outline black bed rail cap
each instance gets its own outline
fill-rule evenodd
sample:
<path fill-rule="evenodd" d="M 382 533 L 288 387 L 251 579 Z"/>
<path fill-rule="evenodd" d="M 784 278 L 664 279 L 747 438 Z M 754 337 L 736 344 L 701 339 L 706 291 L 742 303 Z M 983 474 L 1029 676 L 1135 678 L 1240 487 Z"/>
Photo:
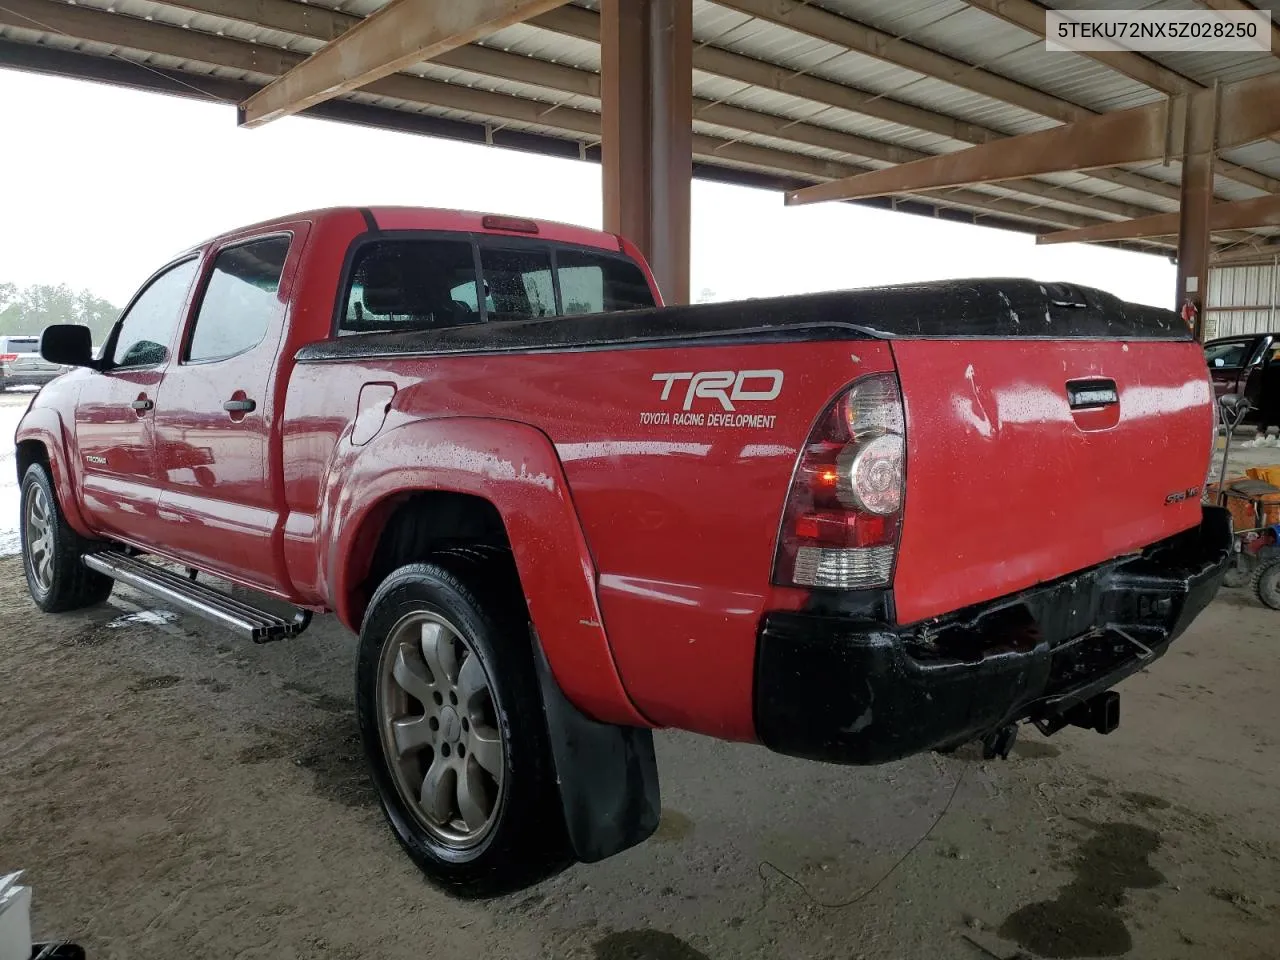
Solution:
<path fill-rule="evenodd" d="M 400 333 L 364 333 L 329 339 L 302 347 L 296 355 L 299 362 L 420 355 L 614 349 L 632 346 L 670 346 L 760 340 L 773 341 L 919 338 L 942 339 L 1122 339 L 1191 340 L 1192 332 L 1176 312 L 1123 301 L 1113 295 L 1086 286 L 1021 279 L 979 279 L 930 282 L 788 296 L 496 323 L 475 324 Z"/>

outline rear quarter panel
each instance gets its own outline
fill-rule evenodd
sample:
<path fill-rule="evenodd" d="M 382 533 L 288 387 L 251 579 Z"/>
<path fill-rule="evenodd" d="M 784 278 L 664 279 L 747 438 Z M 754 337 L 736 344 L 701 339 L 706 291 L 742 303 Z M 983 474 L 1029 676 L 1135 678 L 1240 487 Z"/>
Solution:
<path fill-rule="evenodd" d="M 770 579 L 780 517 L 799 449 L 817 415 L 841 387 L 863 374 L 892 369 L 888 345 L 866 340 L 536 353 L 298 364 L 285 422 L 285 463 L 289 508 L 286 549 L 294 582 L 339 595 L 344 590 L 321 547 L 325 488 L 343 488 L 361 455 L 344 453 L 363 384 L 383 382 L 396 387 L 384 431 L 415 421 L 465 417 L 527 424 L 548 438 L 560 460 L 582 528 L 612 658 L 627 694 L 648 721 L 734 739 L 753 740 L 752 697 L 756 628 L 763 610 L 801 603 L 803 593 L 773 590 Z M 719 396 L 689 396 L 690 378 L 674 382 L 664 401 L 664 382 L 654 374 L 778 370 L 784 376 L 776 399 L 738 400 L 728 412 Z M 552 530 L 541 545 L 535 528 L 526 550 L 556 549 Z M 399 462 L 412 464 L 417 454 L 412 447 L 400 447 Z M 501 451 L 517 473 L 522 462 L 516 451 Z M 516 506 L 495 503 L 509 525 Z M 549 601 L 531 596 L 531 608 Z M 361 498 L 355 486 L 343 495 Z"/>

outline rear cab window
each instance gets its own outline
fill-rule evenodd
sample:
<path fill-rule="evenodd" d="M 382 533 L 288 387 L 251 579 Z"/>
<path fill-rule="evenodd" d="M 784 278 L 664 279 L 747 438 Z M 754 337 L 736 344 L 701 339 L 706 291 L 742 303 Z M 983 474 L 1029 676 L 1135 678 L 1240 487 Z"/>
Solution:
<path fill-rule="evenodd" d="M 39 352 L 39 339 L 35 337 L 8 337 L 0 341 L 0 354 L 33 354 Z"/>
<path fill-rule="evenodd" d="M 469 240 L 398 239 L 376 241 L 360 247 L 354 260 L 339 329 L 340 334 L 378 332 L 424 331 L 481 322 L 481 311 L 477 301 L 475 256 Z"/>
<path fill-rule="evenodd" d="M 380 238 L 361 245 L 354 255 L 339 314 L 338 335 L 378 332 L 425 331 L 478 323 L 523 321 L 652 307 L 656 304 L 642 268 L 625 255 L 554 243 L 510 240 L 503 237 L 458 235 L 456 239 L 414 236 Z"/>

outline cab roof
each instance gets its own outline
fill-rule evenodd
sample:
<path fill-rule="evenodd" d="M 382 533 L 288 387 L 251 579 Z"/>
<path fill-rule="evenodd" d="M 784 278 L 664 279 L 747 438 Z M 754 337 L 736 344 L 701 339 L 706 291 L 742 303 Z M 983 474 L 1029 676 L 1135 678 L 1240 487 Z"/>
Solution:
<path fill-rule="evenodd" d="M 615 252 L 622 248 L 617 235 L 571 224 L 498 214 L 428 207 L 392 206 L 359 207 L 347 206 L 318 209 L 281 216 L 224 232 L 195 246 L 193 250 L 274 227 L 305 221 L 320 227 L 334 221 L 361 219 L 369 230 L 420 230 L 477 233 L 526 237 L 598 248 Z"/>

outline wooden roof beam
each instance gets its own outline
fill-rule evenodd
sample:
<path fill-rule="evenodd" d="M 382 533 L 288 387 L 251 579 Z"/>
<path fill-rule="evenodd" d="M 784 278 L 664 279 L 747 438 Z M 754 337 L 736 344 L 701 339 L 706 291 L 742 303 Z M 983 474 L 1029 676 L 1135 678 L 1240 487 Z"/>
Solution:
<path fill-rule="evenodd" d="M 243 126 L 254 127 L 361 88 L 412 65 L 467 44 L 504 27 L 559 6 L 566 0 L 470 0 L 466 4 L 433 0 L 395 0 L 369 16 L 240 105 L 240 121 Z"/>
<path fill-rule="evenodd" d="M 1258 240 L 1251 244 L 1233 244 L 1215 251 L 1211 257 L 1211 264 L 1224 266 L 1235 264 L 1258 263 L 1275 263 L 1280 257 L 1280 238 L 1272 238 L 1268 240 Z"/>
<path fill-rule="evenodd" d="M 1202 5 L 1214 10 L 1226 12 L 1258 12 L 1261 8 L 1257 5 L 1239 0 L 1198 0 Z M 1271 52 L 1274 57 L 1280 58 L 1280 15 L 1272 11 L 1271 22 L 1272 39 L 1271 44 Z"/>
<path fill-rule="evenodd" d="M 918 44 L 907 41 L 810 4 L 785 2 L 781 0 L 715 0 L 718 4 L 877 59 L 1064 123 L 1073 123 L 1099 114 L 1094 111 Z M 1218 163 L 1218 170 L 1229 178 L 1243 183 L 1242 176 L 1257 182 L 1262 175 L 1231 164 Z M 1263 178 L 1279 191 L 1280 181 Z"/>
<path fill-rule="evenodd" d="M 1136 52 L 1124 51 L 1075 51 L 1080 55 L 1100 63 L 1144 85 L 1167 95 L 1179 95 L 1203 90 L 1204 86 Z M 1043 39 L 1045 34 L 1045 8 L 1032 0 L 965 0 L 971 5 Z M 1216 164 L 1218 172 L 1237 182 L 1271 193 L 1280 193 L 1280 181 L 1261 173 L 1226 161 L 1218 160 Z"/>
<path fill-rule="evenodd" d="M 283 75 L 305 60 L 300 54 L 151 21 L 49 0 L 4 0 L 0 5 L 0 25 L 27 27 L 37 21 L 70 38 L 104 43 L 132 50 L 164 54 L 199 63 L 233 69 L 268 79 Z M 390 74 L 359 92 L 514 122 L 552 127 L 568 136 L 598 140 L 602 131 L 599 113 L 402 74 Z M 694 134 L 692 147 L 697 160 L 791 175 L 805 182 L 839 179 L 869 170 L 865 165 L 831 161 L 753 144 Z M 1002 219 L 1070 228 L 1091 226 L 1101 221 L 1095 217 L 969 190 L 922 191 L 917 195 L 928 204 L 958 208 Z"/>
<path fill-rule="evenodd" d="M 1171 236 L 1179 232 L 1179 213 L 1170 213 L 1048 234 L 1037 237 L 1037 243 L 1048 244 L 1075 242 L 1098 242 Z M 1238 202 L 1214 204 L 1210 209 L 1209 228 L 1212 232 L 1236 229 L 1280 226 L 1280 196 L 1267 196 Z"/>
<path fill-rule="evenodd" d="M 795 81 L 802 88 L 789 91 L 796 97 L 815 92 L 823 104 L 854 110 L 865 100 L 870 113 L 906 125 L 924 123 L 949 136 L 982 143 L 1003 137 L 999 133 L 903 104 L 882 103 L 869 94 L 705 45 L 694 49 L 694 64 L 700 70 L 778 89 Z M 924 158 L 930 154 L 882 141 L 727 104 L 694 99 L 695 118 L 720 125 L 840 151 L 854 156 L 896 164 Z M 592 72 L 473 44 L 436 56 L 434 63 L 483 75 L 529 83 L 548 89 L 600 99 L 600 77 Z M 164 0 L 170 6 L 253 22 L 284 32 L 316 39 L 330 39 L 361 22 L 358 17 L 288 0 L 258 0 L 248 7 L 236 0 Z M 1150 208 L 1042 181 L 1018 180 L 1004 185 L 1020 194 L 1114 216 L 1135 219 L 1150 214 Z M 531 25 L 595 42 L 599 35 L 599 15 L 584 8 L 565 6 L 530 20 Z M 1171 197 L 1177 197 L 1177 186 L 1169 185 Z"/>
<path fill-rule="evenodd" d="M 1005 133 L 880 95 L 712 46 L 698 45 L 692 53 L 695 70 L 785 93 L 792 96 L 975 145 L 1007 138 Z M 243 23 L 326 41 L 335 38 L 361 21 L 357 16 L 290 0 L 257 0 L 249 5 L 240 0 L 163 0 L 166 6 L 229 18 Z M 504 77 L 599 98 L 599 75 L 532 58 L 472 45 L 435 56 L 435 63 L 486 75 Z M 528 20 L 531 26 L 594 43 L 599 41 L 599 13 L 568 4 Z M 1176 200 L 1180 197 L 1178 185 L 1119 169 L 1093 170 L 1091 177 L 1167 199 Z M 1044 183 L 1044 190 L 1071 204 L 1132 217 L 1146 214 L 1120 213 L 1123 202 L 1099 198 L 1099 203 L 1076 202 L 1093 195 Z M 1020 191 L 1050 199 L 1045 192 Z M 513 69 L 516 60 L 524 65 L 518 72 Z"/>
<path fill-rule="evenodd" d="M 887 169 L 787 194 L 787 203 L 798 204 L 994 182 L 1055 172 L 1080 171 L 1183 155 L 1187 110 L 1199 113 L 1212 109 L 1215 93 L 1219 96 L 1217 108 L 1217 145 L 1226 150 L 1280 132 L 1280 72 L 1241 81 L 1169 100 L 1096 116 L 1073 123 Z"/>

